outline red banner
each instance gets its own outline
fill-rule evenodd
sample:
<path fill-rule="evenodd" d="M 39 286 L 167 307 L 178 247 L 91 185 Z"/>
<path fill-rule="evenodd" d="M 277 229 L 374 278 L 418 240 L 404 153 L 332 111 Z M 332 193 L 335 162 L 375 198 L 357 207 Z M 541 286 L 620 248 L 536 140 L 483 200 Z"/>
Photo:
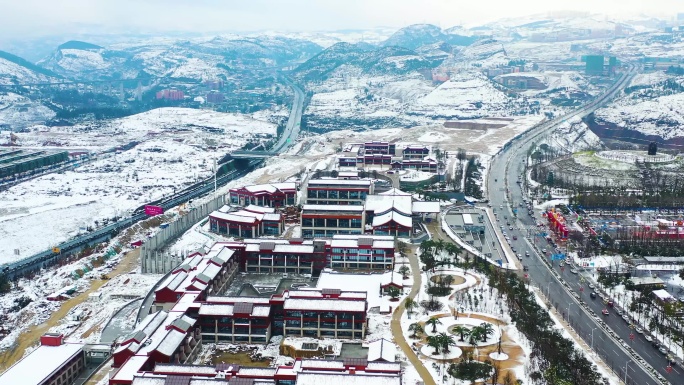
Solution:
<path fill-rule="evenodd" d="M 145 214 L 149 216 L 153 216 L 160 215 L 164 213 L 164 209 L 160 206 L 146 205 L 145 208 Z"/>

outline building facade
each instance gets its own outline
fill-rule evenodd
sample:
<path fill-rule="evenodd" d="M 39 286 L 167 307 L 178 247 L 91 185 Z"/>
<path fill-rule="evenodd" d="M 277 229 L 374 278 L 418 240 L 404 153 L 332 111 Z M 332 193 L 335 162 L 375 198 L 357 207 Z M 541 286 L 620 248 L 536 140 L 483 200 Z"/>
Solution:
<path fill-rule="evenodd" d="M 231 204 L 243 206 L 254 205 L 268 207 L 277 207 L 292 206 L 296 204 L 297 187 L 295 182 L 280 183 L 257 185 L 246 186 L 238 188 L 229 189 L 229 196 Z"/>
<path fill-rule="evenodd" d="M 212 212 L 209 216 L 210 231 L 219 234 L 237 237 L 254 238 L 259 236 L 268 235 L 276 236 L 281 234 L 284 230 L 284 219 L 281 214 L 269 211 L 259 206 L 250 205 L 251 210 L 247 209 L 235 211 L 230 211 L 226 206 L 216 211 Z"/>
<path fill-rule="evenodd" d="M 362 205 L 365 200 L 366 196 L 374 193 L 374 184 L 369 180 L 352 180 L 330 179 L 311 179 L 307 184 L 305 195 L 307 204 L 322 205 Z"/>
<path fill-rule="evenodd" d="M 307 238 L 319 238 L 330 237 L 340 234 L 363 234 L 365 218 L 363 205 L 346 205 L 342 206 L 324 205 L 307 205 L 302 206 L 300 218 L 302 237 Z"/>

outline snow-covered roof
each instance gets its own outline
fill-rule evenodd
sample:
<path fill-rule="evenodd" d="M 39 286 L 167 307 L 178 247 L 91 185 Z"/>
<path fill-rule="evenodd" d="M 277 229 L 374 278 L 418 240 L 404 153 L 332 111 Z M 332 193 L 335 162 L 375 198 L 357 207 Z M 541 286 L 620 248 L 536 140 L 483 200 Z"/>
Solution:
<path fill-rule="evenodd" d="M 382 338 L 368 344 L 368 361 L 376 361 L 381 360 L 383 361 L 394 362 L 396 358 L 397 351 L 396 347 L 392 342 Z"/>
<path fill-rule="evenodd" d="M 251 204 L 244 208 L 244 210 L 252 212 L 265 214 L 270 213 L 275 213 L 275 208 L 259 206 Z"/>
<path fill-rule="evenodd" d="M 50 346 L 42 345 L 28 355 L 23 358 L 12 366 L 0 376 L 0 384 L 14 385 L 15 384 L 41 384 L 52 374 L 57 371 L 74 356 L 82 352 L 84 344 L 72 343 L 65 343 L 58 346 Z"/>
<path fill-rule="evenodd" d="M 313 253 L 314 249 L 314 245 L 308 245 L 286 244 L 277 244 L 273 250 L 274 253 Z"/>
<path fill-rule="evenodd" d="M 277 222 L 281 221 L 282 216 L 278 213 L 265 213 L 267 214 L 263 214 L 263 221 L 277 221 Z"/>
<path fill-rule="evenodd" d="M 186 333 L 173 329 L 171 329 L 163 338 L 155 350 L 162 354 L 166 356 L 171 357 L 173 354 L 181 345 L 186 336 Z"/>
<path fill-rule="evenodd" d="M 200 375 L 216 375 L 216 366 L 186 365 L 170 364 L 160 363 L 156 363 L 154 369 L 154 373 L 178 373 Z"/>
<path fill-rule="evenodd" d="M 283 182 L 279 183 L 273 183 L 272 186 L 282 191 L 283 190 L 296 190 L 296 183 L 294 182 Z"/>
<path fill-rule="evenodd" d="M 221 220 L 233 222 L 253 224 L 257 222 L 256 218 L 252 216 L 235 215 L 234 213 L 222 213 L 219 211 L 213 211 L 209 216 L 209 217 Z"/>
<path fill-rule="evenodd" d="M 380 285 L 384 287 L 390 284 L 394 284 L 398 286 L 403 287 L 403 279 L 402 275 L 393 271 L 389 271 L 382 274 L 382 279 L 381 277 Z"/>
<path fill-rule="evenodd" d="M 236 304 L 243 303 L 245 302 L 238 302 L 235 304 L 202 304 L 199 310 L 199 315 L 226 316 L 231 316 L 235 314 L 235 310 Z M 250 304 L 252 308 L 246 307 L 252 317 L 268 317 L 270 314 L 270 305 L 258 304 Z"/>
<path fill-rule="evenodd" d="M 341 384 L 348 385 L 401 385 L 401 376 L 391 375 L 359 374 L 351 375 L 344 373 L 314 373 L 304 372 L 297 375 L 297 385 L 337 385 Z"/>
<path fill-rule="evenodd" d="M 273 193 L 277 191 L 277 188 L 270 184 L 264 184 L 260 185 L 256 185 L 246 186 L 244 188 L 248 191 L 253 193 L 260 192 L 264 192 Z"/>
<path fill-rule="evenodd" d="M 240 377 L 247 376 L 272 377 L 276 374 L 277 368 L 270 368 L 248 367 L 240 367 L 238 374 Z"/>
<path fill-rule="evenodd" d="M 660 289 L 658 290 L 654 290 L 652 293 L 662 301 L 668 301 L 676 299 L 668 292 L 664 289 Z"/>
<path fill-rule="evenodd" d="M 206 277 L 210 280 L 214 279 L 218 274 L 221 271 L 222 267 L 211 263 L 204 268 L 200 274 L 204 275 Z M 202 281 L 205 283 L 209 283 L 209 281 L 204 282 L 204 280 Z M 198 277 L 199 279 L 199 275 L 198 273 Z"/>
<path fill-rule="evenodd" d="M 233 304 L 239 302 L 248 302 L 256 304 L 270 304 L 270 297 L 242 297 L 220 296 L 208 296 L 205 302 L 210 303 L 216 303 Z"/>
<path fill-rule="evenodd" d="M 391 210 L 397 211 L 406 215 L 412 215 L 412 197 L 408 195 L 367 195 L 365 203 L 365 211 L 373 211 L 376 215 L 385 213 Z"/>
<path fill-rule="evenodd" d="M 390 190 L 377 194 L 378 195 L 387 195 L 392 196 L 396 195 L 405 196 L 407 195 L 409 196 L 412 194 L 407 193 L 395 188 L 391 188 Z"/>
<path fill-rule="evenodd" d="M 399 373 L 401 370 L 401 363 L 397 362 L 370 361 L 370 358 L 368 364 L 366 367 L 366 371 L 378 371 L 391 372 L 393 371 Z"/>
<path fill-rule="evenodd" d="M 342 311 L 364 312 L 366 309 L 366 302 L 357 300 L 343 300 L 338 298 L 332 299 L 318 299 L 296 298 L 289 298 L 284 301 L 283 309 L 288 310 L 319 310 Z"/>
<path fill-rule="evenodd" d="M 341 370 L 345 369 L 344 361 L 340 360 L 333 360 L 311 359 L 302 359 L 301 364 L 302 369 L 306 370 L 307 369 L 339 369 Z"/>
<path fill-rule="evenodd" d="M 308 181 L 308 187 L 325 186 L 338 186 L 361 187 L 370 187 L 371 181 L 367 179 L 352 180 L 336 179 L 312 179 Z"/>
<path fill-rule="evenodd" d="M 239 216 L 248 217 L 254 218 L 260 221 L 264 218 L 264 214 L 260 213 L 243 210 L 240 210 L 235 212 L 230 213 L 230 214 Z"/>
<path fill-rule="evenodd" d="M 440 213 L 440 207 L 439 202 L 431 202 L 417 201 L 412 203 L 412 211 L 415 213 Z"/>
<path fill-rule="evenodd" d="M 137 355 L 129 358 L 119 369 L 111 379 L 111 380 L 122 381 L 132 381 L 134 376 L 138 373 L 139 370 L 145 365 L 149 358 L 148 356 L 137 356 Z"/>
<path fill-rule="evenodd" d="M 633 284 L 637 286 L 646 285 L 664 285 L 664 281 L 661 278 L 657 277 L 632 277 L 631 280 Z"/>
<path fill-rule="evenodd" d="M 157 292 L 166 289 L 173 291 L 177 290 L 181 285 L 188 277 L 188 273 L 181 271 L 177 273 L 171 275 L 154 291 Z"/>
<path fill-rule="evenodd" d="M 391 211 L 384 214 L 374 217 L 372 222 L 372 226 L 375 227 L 384 225 L 392 221 L 402 226 L 411 228 L 413 224 L 413 220 L 410 216 L 406 216 L 394 211 Z"/>

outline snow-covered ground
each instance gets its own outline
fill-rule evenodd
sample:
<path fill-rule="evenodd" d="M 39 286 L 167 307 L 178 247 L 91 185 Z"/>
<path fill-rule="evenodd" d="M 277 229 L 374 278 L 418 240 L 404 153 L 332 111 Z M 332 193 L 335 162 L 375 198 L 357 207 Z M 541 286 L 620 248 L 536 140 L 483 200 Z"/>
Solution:
<path fill-rule="evenodd" d="M 103 156 L 72 171 L 46 175 L 20 184 L 0 193 L 0 199 L 6 203 L 0 210 L 0 247 L 6 250 L 20 249 L 20 256 L 5 253 L 0 262 L 19 259 L 50 248 L 98 222 L 118 216 L 123 216 L 143 204 L 174 192 L 212 175 L 214 161 L 252 140 L 265 140 L 275 133 L 275 125 L 243 115 L 218 113 L 204 110 L 165 108 L 99 124 L 97 128 L 85 126 L 43 128 L 37 132 L 19 135 L 22 146 L 40 147 L 46 140 L 63 148 L 88 149 L 96 152 L 133 142 L 140 142 L 130 149 Z M 40 229 L 41 237 L 35 237 L 36 229 Z"/>

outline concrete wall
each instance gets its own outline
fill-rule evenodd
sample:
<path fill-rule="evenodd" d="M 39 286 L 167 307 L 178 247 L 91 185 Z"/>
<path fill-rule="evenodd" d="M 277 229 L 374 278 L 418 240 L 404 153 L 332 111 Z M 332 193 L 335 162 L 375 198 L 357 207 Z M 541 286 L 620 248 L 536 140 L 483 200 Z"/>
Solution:
<path fill-rule="evenodd" d="M 207 217 L 212 212 L 226 204 L 226 196 L 221 195 L 208 202 L 192 209 L 185 215 L 173 222 L 166 228 L 161 230 L 141 246 L 141 267 L 142 273 L 159 274 L 164 274 L 168 272 L 179 264 L 185 256 L 174 256 L 162 250 L 194 225 Z"/>

